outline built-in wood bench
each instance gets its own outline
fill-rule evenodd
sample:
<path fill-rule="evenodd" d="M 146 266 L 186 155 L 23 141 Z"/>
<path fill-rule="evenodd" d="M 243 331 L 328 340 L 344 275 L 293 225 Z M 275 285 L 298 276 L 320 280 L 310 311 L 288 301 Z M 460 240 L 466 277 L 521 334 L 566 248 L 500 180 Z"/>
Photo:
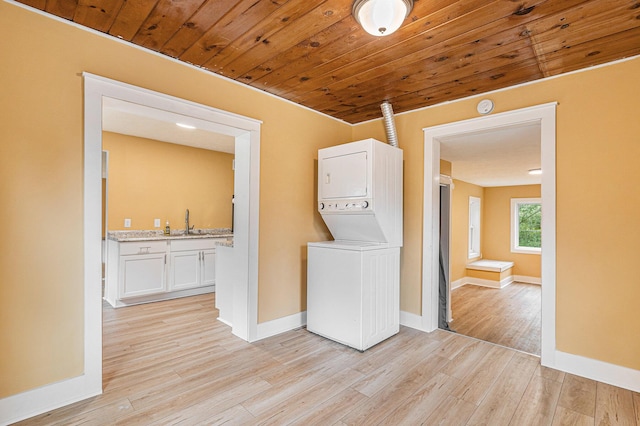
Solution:
<path fill-rule="evenodd" d="M 466 283 L 471 284 L 499 288 L 505 287 L 513 282 L 514 278 L 512 273 L 514 262 L 508 261 L 503 261 L 483 259 L 466 264 Z"/>

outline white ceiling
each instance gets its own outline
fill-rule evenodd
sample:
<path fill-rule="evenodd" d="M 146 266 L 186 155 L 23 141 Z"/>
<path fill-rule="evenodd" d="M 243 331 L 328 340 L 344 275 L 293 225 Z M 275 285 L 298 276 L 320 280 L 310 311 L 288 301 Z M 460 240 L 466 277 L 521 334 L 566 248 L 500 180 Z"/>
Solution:
<path fill-rule="evenodd" d="M 120 100 L 109 98 L 103 98 L 103 130 L 128 135 L 146 138 L 159 141 L 230 153 L 234 153 L 235 143 L 235 138 L 215 131 L 215 124 L 206 121 Z M 187 129 L 179 127 L 176 123 L 192 124 L 197 129 Z"/>
<path fill-rule="evenodd" d="M 520 125 L 504 127 L 488 131 L 449 136 L 439 139 L 442 159 L 452 162 L 452 177 L 459 180 L 485 187 L 541 184 L 541 176 L 528 174 L 529 169 L 536 169 L 541 167 L 541 136 L 539 123 L 528 123 Z"/>

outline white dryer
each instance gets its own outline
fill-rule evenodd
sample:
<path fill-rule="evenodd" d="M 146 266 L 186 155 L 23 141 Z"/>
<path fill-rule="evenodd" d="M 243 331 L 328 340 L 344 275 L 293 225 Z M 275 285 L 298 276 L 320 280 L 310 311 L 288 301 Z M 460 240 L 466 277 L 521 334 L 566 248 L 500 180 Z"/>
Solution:
<path fill-rule="evenodd" d="M 307 318 L 307 330 L 362 351 L 397 333 L 399 329 L 399 303 L 400 249 L 402 242 L 402 150 L 372 138 L 318 150 L 318 210 L 333 236 L 334 241 L 308 243 Z"/>

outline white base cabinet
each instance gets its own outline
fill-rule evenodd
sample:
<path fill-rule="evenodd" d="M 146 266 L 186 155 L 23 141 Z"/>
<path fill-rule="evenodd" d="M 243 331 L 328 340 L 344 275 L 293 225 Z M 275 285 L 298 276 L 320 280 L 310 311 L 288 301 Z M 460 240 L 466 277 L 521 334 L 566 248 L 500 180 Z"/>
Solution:
<path fill-rule="evenodd" d="M 120 242 L 112 240 L 108 240 L 107 269 L 104 297 L 112 306 L 118 307 L 207 293 L 215 292 L 215 276 L 216 238 L 206 238 L 202 239 L 180 239 L 153 241 Z"/>
<path fill-rule="evenodd" d="M 170 242 L 171 256 L 170 268 L 171 270 L 169 290 L 179 290 L 205 286 L 215 286 L 215 242 L 207 240 L 175 240 Z"/>
<path fill-rule="evenodd" d="M 216 253 L 217 249 L 202 250 L 202 286 L 215 286 L 216 282 Z"/>
<path fill-rule="evenodd" d="M 170 290 L 178 290 L 191 288 L 200 286 L 201 279 L 200 262 L 201 251 L 183 251 L 179 252 L 171 252 L 171 263 Z"/>
<path fill-rule="evenodd" d="M 166 290 L 166 254 L 155 254 L 129 255 L 120 257 L 120 298 L 127 298 L 136 297 L 165 292 Z"/>

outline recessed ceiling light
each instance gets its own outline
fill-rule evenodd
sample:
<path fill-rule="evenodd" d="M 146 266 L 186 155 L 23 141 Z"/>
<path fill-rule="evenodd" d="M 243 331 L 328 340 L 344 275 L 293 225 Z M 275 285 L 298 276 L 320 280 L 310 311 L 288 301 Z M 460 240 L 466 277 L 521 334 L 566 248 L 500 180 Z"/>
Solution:
<path fill-rule="evenodd" d="M 539 168 L 535 169 L 531 169 L 527 172 L 531 175 L 540 175 L 542 174 L 542 170 Z"/>
<path fill-rule="evenodd" d="M 196 127 L 195 126 L 183 123 L 176 123 L 177 126 L 187 129 L 196 129 Z"/>

